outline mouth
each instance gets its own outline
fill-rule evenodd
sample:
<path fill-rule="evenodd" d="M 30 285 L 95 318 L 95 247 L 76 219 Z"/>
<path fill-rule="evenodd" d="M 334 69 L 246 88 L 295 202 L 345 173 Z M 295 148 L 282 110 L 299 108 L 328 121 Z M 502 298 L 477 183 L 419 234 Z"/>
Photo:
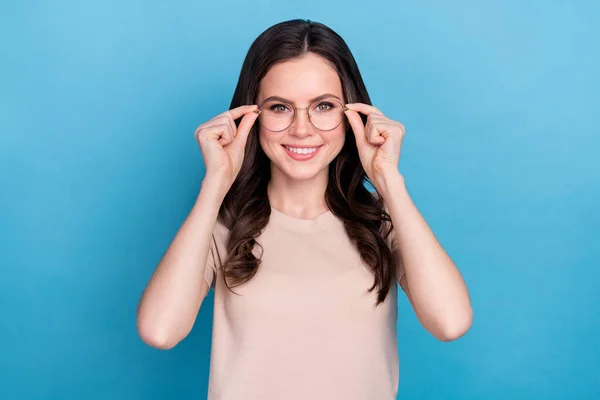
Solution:
<path fill-rule="evenodd" d="M 306 161 L 314 158 L 319 151 L 323 145 L 313 146 L 294 146 L 282 145 L 288 155 L 293 159 L 297 161 Z"/>

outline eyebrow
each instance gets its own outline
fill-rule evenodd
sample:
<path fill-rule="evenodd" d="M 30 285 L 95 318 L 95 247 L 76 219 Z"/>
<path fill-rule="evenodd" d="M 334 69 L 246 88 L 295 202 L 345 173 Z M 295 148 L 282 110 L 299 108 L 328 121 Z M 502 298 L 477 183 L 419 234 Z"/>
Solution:
<path fill-rule="evenodd" d="M 320 95 L 310 100 L 309 99 L 310 104 L 323 99 L 332 97 L 336 99 L 341 102 L 343 101 L 337 96 L 333 94 L 329 93 L 325 93 L 325 94 Z M 278 96 L 270 96 L 262 101 L 264 104 L 264 102 L 273 100 L 280 101 L 292 104 L 294 104 L 291 100 Z"/>

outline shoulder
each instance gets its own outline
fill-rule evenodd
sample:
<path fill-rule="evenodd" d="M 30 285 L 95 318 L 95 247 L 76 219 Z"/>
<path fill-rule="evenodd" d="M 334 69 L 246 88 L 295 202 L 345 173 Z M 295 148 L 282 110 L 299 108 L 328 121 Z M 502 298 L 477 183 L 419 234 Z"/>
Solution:
<path fill-rule="evenodd" d="M 387 213 L 388 211 L 388 209 L 386 204 L 382 197 L 380 196 L 379 192 L 375 191 L 370 191 L 370 192 L 373 196 L 375 199 L 380 200 L 383 204 L 384 209 Z"/>
<path fill-rule="evenodd" d="M 386 241 L 391 248 L 395 247 L 395 231 L 393 225 L 391 221 L 384 221 L 382 227 L 384 228 L 383 230 L 384 234 L 386 232 L 388 227 L 391 226 L 391 231 L 389 235 L 388 237 L 387 235 Z M 383 209 L 389 216 L 389 210 L 385 202 L 377 191 L 373 191 L 369 192 L 378 200 L 382 199 L 381 200 L 383 205 Z"/>
<path fill-rule="evenodd" d="M 223 264 L 226 258 L 227 252 L 227 242 L 229 235 L 229 230 L 223 223 L 220 219 L 217 219 L 213 231 L 210 242 L 209 249 L 209 253 L 212 257 L 209 258 L 209 264 L 213 270 L 220 268 Z"/>
<path fill-rule="evenodd" d="M 230 231 L 221 220 L 222 219 L 218 218 L 215 224 L 215 226 L 213 230 L 213 237 L 215 241 L 218 245 L 225 245 L 229 236 Z"/>

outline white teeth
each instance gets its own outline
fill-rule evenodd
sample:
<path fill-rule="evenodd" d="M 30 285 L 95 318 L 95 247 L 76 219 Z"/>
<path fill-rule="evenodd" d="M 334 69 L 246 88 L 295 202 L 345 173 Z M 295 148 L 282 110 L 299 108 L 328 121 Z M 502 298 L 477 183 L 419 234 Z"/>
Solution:
<path fill-rule="evenodd" d="M 317 150 L 317 147 L 309 148 L 295 148 L 287 146 L 284 146 L 290 151 L 299 154 L 308 154 L 312 153 Z"/>

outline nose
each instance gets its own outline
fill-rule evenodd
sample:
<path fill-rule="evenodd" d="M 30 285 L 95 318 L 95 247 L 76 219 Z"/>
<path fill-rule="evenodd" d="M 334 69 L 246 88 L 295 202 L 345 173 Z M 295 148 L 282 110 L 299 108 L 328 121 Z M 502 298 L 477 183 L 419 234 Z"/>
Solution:
<path fill-rule="evenodd" d="M 312 125 L 309 118 L 307 108 L 296 108 L 296 114 L 293 122 L 290 128 L 290 134 L 296 136 L 300 137 L 304 137 L 310 134 L 312 129 Z"/>

